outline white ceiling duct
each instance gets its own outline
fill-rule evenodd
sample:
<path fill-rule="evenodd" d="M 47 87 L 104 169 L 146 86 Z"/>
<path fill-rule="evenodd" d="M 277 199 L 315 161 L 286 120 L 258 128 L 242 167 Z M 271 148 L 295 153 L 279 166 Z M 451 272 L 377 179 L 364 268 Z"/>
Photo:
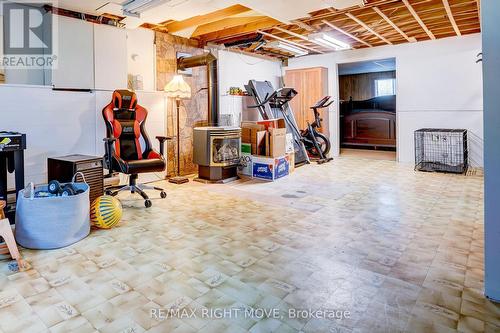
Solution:
<path fill-rule="evenodd" d="M 154 8 L 164 4 L 167 4 L 169 7 L 174 8 L 190 0 L 130 0 L 123 5 L 123 12 L 127 15 L 138 16 L 142 13 L 146 11 Z"/>

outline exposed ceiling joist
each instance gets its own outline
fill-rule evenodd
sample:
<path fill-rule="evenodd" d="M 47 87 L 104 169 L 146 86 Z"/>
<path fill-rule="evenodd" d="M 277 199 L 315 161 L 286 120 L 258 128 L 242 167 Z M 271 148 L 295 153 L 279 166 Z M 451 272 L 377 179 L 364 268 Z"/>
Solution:
<path fill-rule="evenodd" d="M 480 32 L 480 23 L 478 19 L 478 0 L 447 0 L 450 10 L 446 13 L 444 4 L 446 0 L 367 0 L 364 7 L 355 6 L 334 10 L 324 8 L 310 14 L 306 17 L 299 18 L 286 24 L 268 17 L 255 17 L 258 13 L 254 11 L 226 17 L 212 22 L 187 28 L 176 34 L 191 35 L 198 40 L 200 46 L 204 46 L 208 42 L 218 44 L 238 41 L 255 39 L 258 33 L 268 34 L 266 40 L 278 40 L 308 51 L 311 53 L 330 52 L 330 49 L 313 38 L 311 34 L 326 31 L 331 31 L 332 37 L 343 35 L 345 40 L 356 48 L 371 47 L 432 39 L 444 38 L 457 35 L 457 29 L 463 35 Z M 282 58 L 294 55 L 273 46 L 278 43 L 268 44 L 264 46 L 260 43 L 240 45 L 242 49 L 257 53 L 267 52 L 268 55 Z M 162 24 L 163 29 L 169 25 L 179 22 L 172 21 Z M 455 27 L 451 24 L 450 17 L 454 18 Z"/>
<path fill-rule="evenodd" d="M 238 49 L 234 49 L 228 48 L 227 51 L 235 53 L 240 54 L 251 56 L 267 60 L 274 61 L 279 61 L 276 57 L 272 57 L 264 54 L 246 51 Z"/>
<path fill-rule="evenodd" d="M 257 32 L 265 36 L 282 41 L 282 42 L 291 44 L 303 49 L 306 49 L 312 51 L 316 53 L 325 53 L 321 51 L 311 47 L 297 43 L 293 41 L 285 39 L 275 35 L 259 30 Z"/>
<path fill-rule="evenodd" d="M 392 45 L 392 42 L 387 39 L 375 31 L 370 27 L 362 21 L 360 20 L 352 14 L 350 13 L 346 13 L 346 17 L 347 16 L 354 21 L 360 25 L 365 29 L 382 40 L 388 44 Z"/>
<path fill-rule="evenodd" d="M 390 25 L 402 36 L 409 42 L 415 42 L 416 40 L 415 38 L 411 38 L 396 25 L 390 18 L 386 15 L 376 6 L 375 7 L 374 5 L 373 10 L 378 14 Z"/>
<path fill-rule="evenodd" d="M 461 36 L 461 34 L 460 30 L 457 25 L 454 17 L 449 4 L 448 0 L 442 0 L 448 17 L 453 28 L 457 36 Z"/>
<path fill-rule="evenodd" d="M 433 33 L 429 30 L 425 24 L 421 19 L 418 14 L 409 2 L 408 0 L 402 0 L 406 7 L 425 32 L 426 32 L 430 39 L 435 40 L 436 38 Z"/>
<path fill-rule="evenodd" d="M 241 5 L 233 5 L 233 6 L 219 10 L 203 15 L 195 16 L 185 20 L 181 21 L 176 21 L 168 24 L 167 28 L 170 33 L 176 32 L 196 26 L 212 23 L 231 16 L 247 12 L 252 10 L 248 8 Z"/>
<path fill-rule="evenodd" d="M 249 16 L 245 17 L 231 17 L 227 18 L 214 22 L 198 26 L 195 31 L 191 34 L 191 38 L 197 37 L 202 35 L 235 27 L 262 20 L 266 18 L 265 16 Z"/>
<path fill-rule="evenodd" d="M 353 39 L 369 47 L 372 47 L 372 45 L 357 37 L 349 33 L 344 30 L 325 20 L 322 20 L 322 22 L 331 28 Z"/>
<path fill-rule="evenodd" d="M 282 23 L 274 19 L 265 17 L 267 18 L 261 20 L 245 24 L 244 25 L 231 28 L 210 33 L 205 35 L 199 36 L 202 41 L 207 42 L 217 40 L 223 40 L 228 38 L 241 36 L 249 33 L 256 32 L 261 29 L 267 29 Z"/>
<path fill-rule="evenodd" d="M 254 51 L 261 47 L 263 43 L 261 40 L 260 42 L 256 42 L 252 43 L 249 47 L 247 47 L 245 51 L 249 52 Z"/>
<path fill-rule="evenodd" d="M 313 27 L 307 24 L 306 24 L 299 20 L 294 20 L 290 22 L 298 26 L 303 29 L 308 30 L 306 31 L 313 32 L 317 30 Z"/>
<path fill-rule="evenodd" d="M 275 29 L 282 32 L 309 42 L 317 45 L 321 47 L 323 47 L 325 46 L 313 40 L 308 38 L 308 37 L 294 32 L 289 30 L 284 29 L 280 27 L 274 27 L 274 29 Z"/>

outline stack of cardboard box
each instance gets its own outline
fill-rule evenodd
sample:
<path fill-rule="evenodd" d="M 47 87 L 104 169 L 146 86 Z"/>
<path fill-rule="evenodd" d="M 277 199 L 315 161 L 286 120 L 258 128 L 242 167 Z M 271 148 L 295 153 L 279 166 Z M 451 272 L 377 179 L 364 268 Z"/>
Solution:
<path fill-rule="evenodd" d="M 286 153 L 286 129 L 284 119 L 271 119 L 273 120 L 255 121 L 245 121 L 241 123 L 242 133 L 242 162 L 239 171 L 241 175 L 270 180 L 274 180 L 288 175 L 290 166 L 290 157 Z"/>

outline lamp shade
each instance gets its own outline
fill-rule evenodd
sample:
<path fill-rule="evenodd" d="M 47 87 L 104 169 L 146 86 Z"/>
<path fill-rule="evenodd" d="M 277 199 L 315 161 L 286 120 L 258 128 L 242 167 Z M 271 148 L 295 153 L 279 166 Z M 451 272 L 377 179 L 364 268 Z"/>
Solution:
<path fill-rule="evenodd" d="M 175 75 L 171 81 L 164 87 L 164 91 L 165 91 L 168 97 L 175 98 L 186 98 L 186 99 L 191 97 L 191 89 L 189 85 L 185 82 L 182 75 Z"/>

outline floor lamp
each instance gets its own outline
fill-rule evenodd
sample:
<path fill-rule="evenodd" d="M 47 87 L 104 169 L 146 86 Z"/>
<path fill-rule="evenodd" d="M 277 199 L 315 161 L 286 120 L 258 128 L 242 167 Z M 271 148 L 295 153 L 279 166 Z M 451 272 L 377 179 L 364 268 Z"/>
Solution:
<path fill-rule="evenodd" d="M 176 169 L 176 173 L 175 177 L 171 177 L 169 180 L 170 183 L 180 184 L 188 182 L 188 178 L 180 175 L 180 109 L 181 99 L 187 99 L 191 98 L 191 89 L 189 85 L 185 82 L 182 75 L 175 75 L 173 79 L 164 87 L 164 91 L 169 98 L 175 99 L 176 103 L 176 110 L 177 114 L 176 129 L 177 146 L 176 159 L 177 164 Z"/>

